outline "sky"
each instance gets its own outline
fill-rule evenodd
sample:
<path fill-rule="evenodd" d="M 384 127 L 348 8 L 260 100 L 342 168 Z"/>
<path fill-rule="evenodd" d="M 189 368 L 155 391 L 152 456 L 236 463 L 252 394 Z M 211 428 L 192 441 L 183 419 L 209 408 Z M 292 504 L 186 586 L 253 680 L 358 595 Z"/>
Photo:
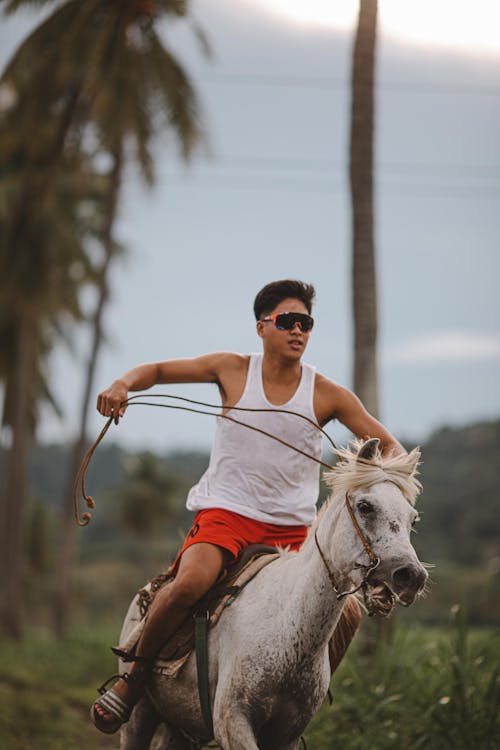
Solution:
<path fill-rule="evenodd" d="M 316 284 L 315 326 L 305 358 L 338 383 L 351 387 L 352 332 L 350 278 L 351 237 L 347 153 L 349 130 L 349 77 L 357 3 L 313 0 L 196 0 L 192 13 L 210 41 L 213 56 L 205 59 L 188 23 L 161 27 L 165 40 L 189 70 L 201 98 L 207 140 L 189 166 L 182 163 L 170 138 L 161 139 L 156 148 L 157 186 L 148 191 L 131 166 L 124 186 L 117 235 L 128 251 L 112 272 L 111 299 L 105 318 L 107 341 L 98 369 L 95 393 L 139 362 L 191 356 L 215 350 L 260 351 L 252 310 L 254 296 L 267 281 L 294 276 Z M 423 441 L 435 429 L 500 417 L 499 233 L 500 227 L 500 44 L 497 32 L 500 12 L 492 1 L 467 2 L 380 0 L 376 78 L 376 240 L 379 305 L 379 357 L 382 421 L 401 439 Z M 214 418 L 136 406 L 109 437 L 130 448 L 166 450 L 210 447 Z M 44 410 L 39 436 L 45 442 L 70 440 L 76 431 L 84 365 L 89 343 L 84 331 L 73 332 L 74 352 L 58 349 L 51 360 L 51 381 L 65 411 L 63 421 Z M 0 66 L 37 18 L 32 15 L 3 20 L 0 25 Z M 160 386 L 155 391 L 217 401 L 218 393 L 213 385 Z M 97 435 L 103 419 L 93 412 L 89 430 Z M 337 424 L 329 426 L 335 440 L 345 436 Z"/>

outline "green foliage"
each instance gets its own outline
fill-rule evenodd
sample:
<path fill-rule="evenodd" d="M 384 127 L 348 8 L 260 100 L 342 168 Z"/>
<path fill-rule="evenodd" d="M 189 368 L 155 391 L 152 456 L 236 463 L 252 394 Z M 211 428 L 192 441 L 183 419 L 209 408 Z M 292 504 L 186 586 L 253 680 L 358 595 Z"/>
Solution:
<path fill-rule="evenodd" d="M 494 750 L 498 745 L 500 734 L 500 674 L 498 658 L 489 661 L 484 671 L 480 669 L 486 660 L 486 653 L 480 653 L 474 656 L 469 640 L 465 615 L 461 607 L 454 608 L 455 628 L 453 636 L 444 653 L 447 665 L 449 690 L 447 695 L 443 695 L 430 713 L 431 730 L 426 737 L 427 741 L 433 738 L 436 748 L 450 749 L 459 748 L 466 750 Z M 500 642 L 497 634 L 497 656 Z"/>
<path fill-rule="evenodd" d="M 423 462 L 421 470 L 424 491 L 419 503 L 419 509 L 422 519 L 414 545 L 424 559 L 434 562 L 447 559 L 463 564 L 486 564 L 500 553 L 500 517 L 497 511 L 500 497 L 500 420 L 476 424 L 460 429 L 442 429 L 431 436 L 422 448 Z"/>
<path fill-rule="evenodd" d="M 332 681 L 334 707 L 324 706 L 312 722 L 306 734 L 310 750 L 324 750 L 338 746 L 346 750 L 428 750 L 492 750 L 499 747 L 500 725 L 500 686 L 498 670 L 499 634 L 468 633 L 465 618 L 461 610 L 456 610 L 453 629 L 444 630 L 413 628 L 398 628 L 392 643 L 379 642 L 373 658 L 362 657 L 353 649 Z"/>
<path fill-rule="evenodd" d="M 63 502 L 67 481 L 67 469 L 70 463 L 70 451 L 68 445 L 38 445 L 33 448 L 30 458 L 29 477 L 30 493 L 39 498 L 48 505 L 54 508 L 60 508 Z M 87 483 L 92 493 L 99 497 L 101 493 L 116 488 L 124 483 L 126 475 L 125 466 L 128 454 L 110 442 L 98 450 L 94 456 L 89 468 Z"/>
<path fill-rule="evenodd" d="M 178 482 L 174 476 L 168 474 L 162 469 L 158 460 L 152 453 L 143 453 L 136 457 L 129 459 L 127 463 L 127 474 L 125 488 L 119 492 L 121 507 L 121 521 L 126 530 L 143 537 L 151 536 L 154 531 L 162 521 L 172 519 L 171 497 L 178 488 Z"/>
<path fill-rule="evenodd" d="M 114 633 L 101 627 L 98 632 L 93 629 L 77 629 L 65 638 L 64 643 L 59 643 L 45 631 L 33 631 L 21 642 L 3 642 L 0 646 L 0 746 L 6 750 L 96 750 L 118 746 L 117 738 L 109 738 L 97 732 L 89 723 L 89 705 L 96 696 L 95 689 L 102 677 L 113 672 L 116 666 L 115 661 L 105 644 L 113 642 Z"/>
<path fill-rule="evenodd" d="M 498 660 L 499 634 L 486 631 L 468 631 L 464 613 L 455 610 L 452 628 L 398 627 L 392 645 L 381 644 L 369 660 L 356 652 L 355 643 L 332 681 L 333 707 L 326 702 L 305 732 L 309 750 L 428 750 L 494 750 L 499 747 L 500 723 Z M 117 668 L 108 646 L 116 641 L 119 622 L 112 625 L 74 628 L 61 643 L 42 630 L 31 631 L 22 642 L 0 642 L 0 746 L 6 750 L 95 750 L 118 747 L 118 738 L 101 735 L 91 724 L 87 709 L 96 696 L 96 687 Z"/>

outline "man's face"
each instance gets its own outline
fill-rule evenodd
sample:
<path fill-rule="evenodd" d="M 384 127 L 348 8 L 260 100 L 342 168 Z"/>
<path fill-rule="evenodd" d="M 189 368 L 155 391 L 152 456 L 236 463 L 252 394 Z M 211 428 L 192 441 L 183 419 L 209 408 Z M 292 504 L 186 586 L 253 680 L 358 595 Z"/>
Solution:
<path fill-rule="evenodd" d="M 259 320 L 257 323 L 257 330 L 258 334 L 263 340 L 264 352 L 280 355 L 284 358 L 297 361 L 300 360 L 309 340 L 310 332 L 303 332 L 298 323 L 290 330 L 279 330 L 272 321 L 267 321 Z M 271 313 L 266 314 L 262 317 L 267 318 L 271 315 L 287 312 L 292 312 L 308 314 L 308 311 L 303 302 L 295 298 L 287 298 L 278 304 Z"/>

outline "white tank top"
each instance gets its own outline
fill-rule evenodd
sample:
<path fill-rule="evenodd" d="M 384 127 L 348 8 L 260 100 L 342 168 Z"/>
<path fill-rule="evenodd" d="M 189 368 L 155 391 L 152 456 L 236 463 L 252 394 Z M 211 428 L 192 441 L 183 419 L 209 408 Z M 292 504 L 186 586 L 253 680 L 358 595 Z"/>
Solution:
<path fill-rule="evenodd" d="M 310 525 L 315 516 L 319 487 L 319 464 L 271 438 L 218 416 L 215 436 L 208 469 L 188 494 L 187 509 L 195 511 L 211 508 L 223 508 L 255 520 L 280 525 Z M 236 406 L 263 409 L 283 409 L 295 411 L 306 416 L 317 424 L 313 406 L 315 371 L 313 366 L 303 363 L 300 383 L 294 395 L 288 402 L 277 407 L 268 401 L 264 392 L 262 377 L 262 354 L 251 354 L 244 392 Z M 293 415 L 273 412 L 242 412 L 233 410 L 227 413 L 238 420 L 268 431 L 318 459 L 322 453 L 322 436 L 320 431 L 304 419 Z"/>

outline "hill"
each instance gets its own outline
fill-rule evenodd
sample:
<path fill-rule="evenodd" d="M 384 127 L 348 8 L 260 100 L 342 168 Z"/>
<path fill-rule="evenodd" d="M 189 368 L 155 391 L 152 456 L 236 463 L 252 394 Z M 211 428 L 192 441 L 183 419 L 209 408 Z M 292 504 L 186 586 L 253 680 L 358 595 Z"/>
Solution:
<path fill-rule="evenodd" d="M 500 562 L 500 516 L 498 512 L 500 495 L 500 420 L 472 425 L 461 429 L 442 429 L 432 435 L 422 448 L 423 458 L 421 473 L 424 490 L 418 506 L 422 516 L 421 531 L 416 546 L 430 559 L 448 559 L 464 564 L 477 564 L 494 566 Z"/>
<path fill-rule="evenodd" d="M 493 566 L 500 561 L 500 515 L 498 511 L 500 496 L 500 420 L 475 424 L 458 429 L 444 428 L 432 434 L 422 446 L 421 478 L 424 490 L 419 502 L 421 521 L 415 545 L 422 556 L 430 560 L 449 560 L 466 565 L 477 564 Z M 32 498 L 55 508 L 61 505 L 67 478 L 64 468 L 68 463 L 68 450 L 65 445 L 36 446 L 32 454 L 30 468 L 30 486 Z M 99 446 L 90 466 L 87 483 L 93 495 L 98 498 L 126 485 L 135 455 L 113 444 Z M 154 457 L 161 471 L 173 478 L 182 490 L 186 490 L 198 480 L 208 464 L 208 455 L 200 452 L 177 452 Z M 181 512 L 183 500 L 180 496 L 175 504 L 177 513 Z"/>

